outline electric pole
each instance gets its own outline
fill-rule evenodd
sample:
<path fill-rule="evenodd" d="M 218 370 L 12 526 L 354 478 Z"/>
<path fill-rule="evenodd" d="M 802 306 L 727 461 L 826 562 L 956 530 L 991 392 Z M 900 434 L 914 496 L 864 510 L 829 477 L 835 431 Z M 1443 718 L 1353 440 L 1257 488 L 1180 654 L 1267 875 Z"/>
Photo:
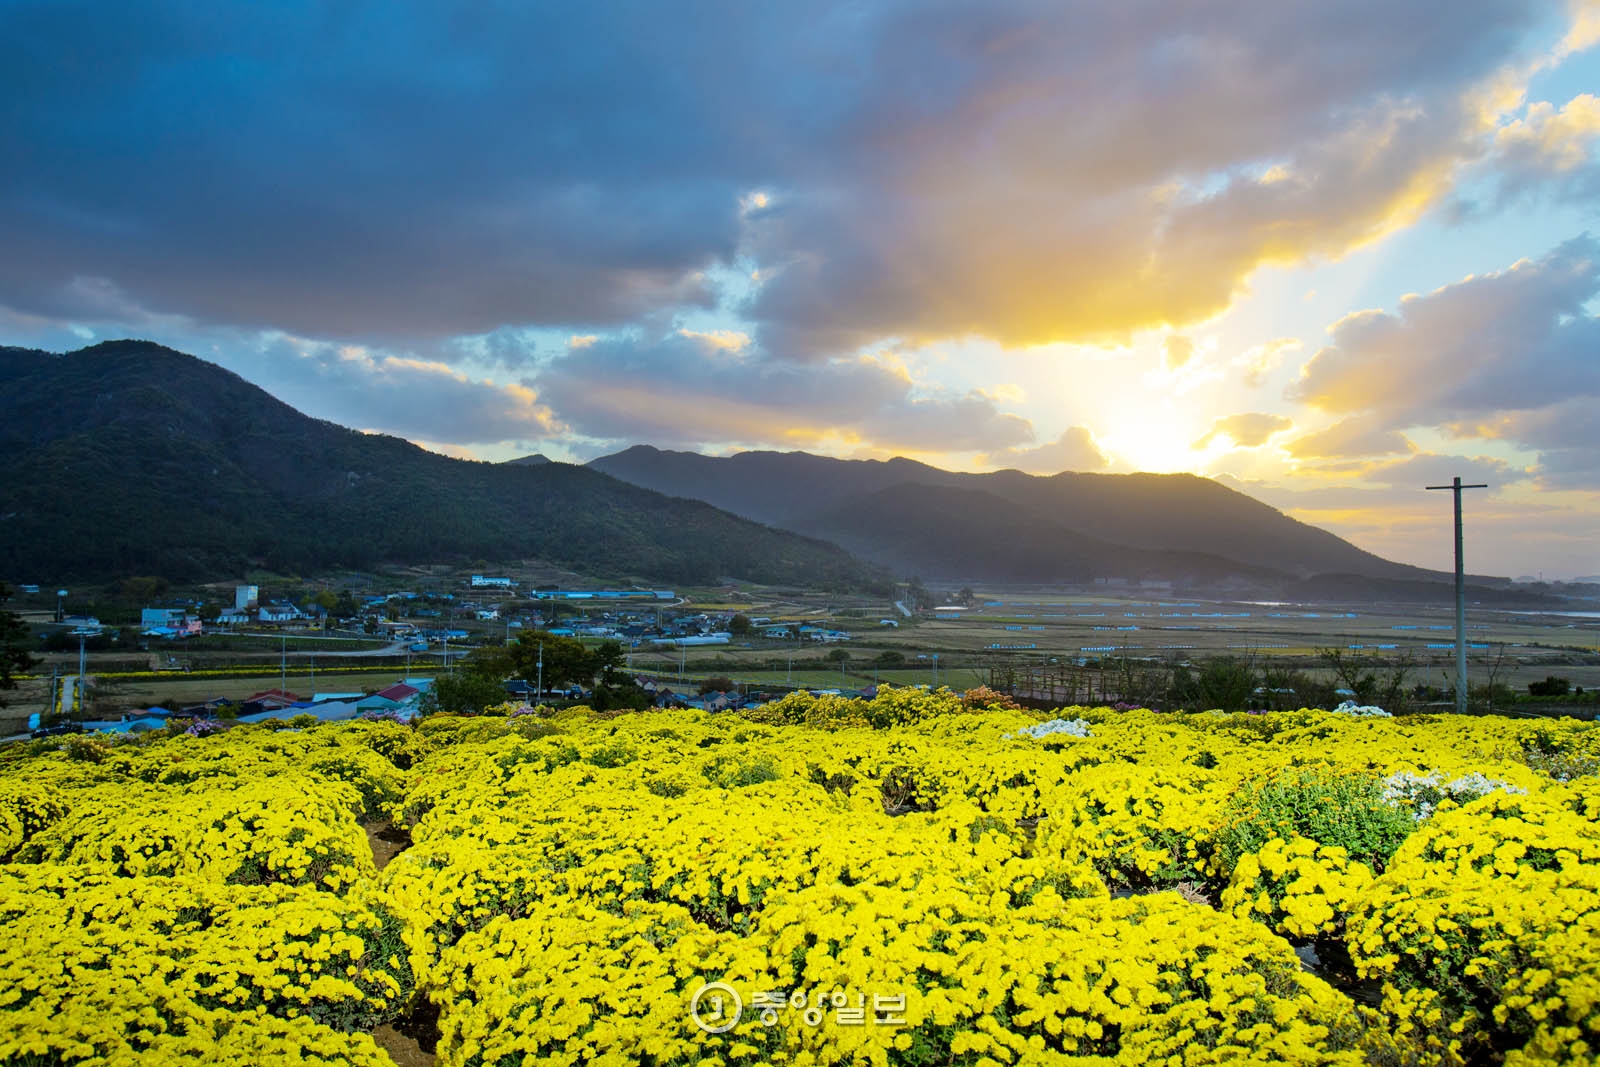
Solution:
<path fill-rule="evenodd" d="M 84 674 L 86 667 L 85 645 L 86 635 L 80 631 L 80 655 L 74 709 L 76 714 L 81 718 L 83 714 L 85 687 Z"/>
<path fill-rule="evenodd" d="M 1456 703 L 1457 714 L 1465 714 L 1467 707 L 1467 685 L 1464 570 L 1463 552 L 1462 489 L 1487 488 L 1487 484 L 1464 485 L 1460 477 L 1455 476 L 1451 485 L 1424 487 L 1429 490 L 1452 490 L 1454 499 L 1455 621 Z"/>

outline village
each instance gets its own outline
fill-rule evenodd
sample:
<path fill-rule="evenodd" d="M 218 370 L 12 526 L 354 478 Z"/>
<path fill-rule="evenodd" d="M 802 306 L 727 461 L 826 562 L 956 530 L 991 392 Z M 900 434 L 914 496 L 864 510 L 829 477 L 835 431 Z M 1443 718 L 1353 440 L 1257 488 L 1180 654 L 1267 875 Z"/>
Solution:
<path fill-rule="evenodd" d="M 67 611 L 68 591 L 58 592 L 53 617 L 38 634 L 48 647 L 80 653 L 76 673 L 54 673 L 46 710 L 28 715 L 27 728 L 35 738 L 60 733 L 136 734 L 153 730 L 216 730 L 226 723 L 329 722 L 378 717 L 409 721 L 426 711 L 434 677 L 412 673 L 413 664 L 447 672 L 477 648 L 514 643 L 522 633 L 592 642 L 615 641 L 629 653 L 678 654 L 680 670 L 688 650 L 716 649 L 752 639 L 796 646 L 841 644 L 854 636 L 844 629 L 729 610 L 696 610 L 670 589 L 522 589 L 509 577 L 475 574 L 462 580 L 458 591 L 362 593 L 321 589 L 298 598 L 264 596 L 260 584 L 237 584 L 229 606 L 195 597 L 164 598 L 138 609 L 137 628 Z M 108 709 L 91 695 L 99 680 L 89 659 L 132 647 L 148 655 L 153 670 L 186 675 L 206 659 L 191 649 L 260 647 L 274 637 L 280 641 L 280 686 L 244 692 L 237 679 L 217 679 L 214 693 L 202 699 Z M 731 683 L 724 688 L 640 673 L 630 677 L 655 706 L 728 710 L 771 695 Z M 330 678 L 359 658 L 406 661 L 397 678 L 381 687 L 296 690 L 287 683 L 290 662 Z M 524 710 L 538 704 L 580 702 L 592 693 L 581 681 L 538 689 L 533 679 L 512 678 L 503 683 L 509 707 Z M 21 585 L 18 590 L 29 599 L 40 600 L 38 585 Z M 884 618 L 879 625 L 898 629 L 899 620 Z"/>

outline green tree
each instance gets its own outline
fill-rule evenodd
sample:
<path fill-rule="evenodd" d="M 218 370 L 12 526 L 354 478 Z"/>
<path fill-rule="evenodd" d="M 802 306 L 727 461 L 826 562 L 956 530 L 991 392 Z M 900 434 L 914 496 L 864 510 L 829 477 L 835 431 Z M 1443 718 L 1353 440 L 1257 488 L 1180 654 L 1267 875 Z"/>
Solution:
<path fill-rule="evenodd" d="M 418 703 L 424 713 L 445 712 L 459 714 L 479 714 L 488 706 L 504 702 L 508 698 L 500 679 L 470 668 L 439 676 Z"/>
<path fill-rule="evenodd" d="M 165 578 L 157 576 L 133 576 L 121 580 L 117 586 L 118 596 L 122 599 L 147 606 L 157 599 L 166 595 L 169 589 L 169 582 Z"/>
<path fill-rule="evenodd" d="M 360 615 L 360 605 L 350 591 L 346 590 L 339 593 L 331 610 L 334 615 L 339 618 L 352 618 Z"/>
<path fill-rule="evenodd" d="M 30 632 L 19 616 L 13 612 L 0 610 L 0 690 L 14 689 L 16 685 L 15 675 L 33 666 L 35 661 L 28 651 L 33 642 Z M 8 603 L 12 596 L 12 590 L 4 583 L 0 581 L 0 605 Z M 5 706 L 4 700 L 0 698 L 0 706 Z"/>
<path fill-rule="evenodd" d="M 728 627 L 730 635 L 737 637 L 747 636 L 752 632 L 753 626 L 751 619 L 746 615 L 739 613 L 732 616 Z"/>
<path fill-rule="evenodd" d="M 614 639 L 608 639 L 600 643 L 590 654 L 590 663 L 591 678 L 598 675 L 602 684 L 607 685 L 613 684 L 620 670 L 626 662 L 626 651 L 620 642 Z"/>
<path fill-rule="evenodd" d="M 533 683 L 541 674 L 539 663 L 542 655 L 542 678 L 546 688 L 560 687 L 572 683 L 589 684 L 596 674 L 595 659 L 581 641 L 575 638 L 553 635 L 545 631 L 523 631 L 507 649 L 511 674 Z"/>

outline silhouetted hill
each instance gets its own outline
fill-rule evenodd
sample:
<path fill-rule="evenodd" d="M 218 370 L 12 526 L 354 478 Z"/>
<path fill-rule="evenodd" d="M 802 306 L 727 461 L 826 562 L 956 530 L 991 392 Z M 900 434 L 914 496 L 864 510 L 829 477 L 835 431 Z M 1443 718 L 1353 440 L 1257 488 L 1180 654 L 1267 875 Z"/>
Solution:
<path fill-rule="evenodd" d="M 1052 581 L 1082 563 L 1099 576 L 1216 581 L 1304 580 L 1323 574 L 1425 584 L 1446 581 L 1446 575 L 1388 561 L 1214 481 L 1190 475 L 1064 473 L 1039 477 L 1011 470 L 976 475 L 950 472 L 908 460 L 846 461 L 800 453 L 749 452 L 723 458 L 637 446 L 590 462 L 592 468 L 667 494 L 701 500 L 763 522 L 823 537 L 879 560 L 926 560 L 924 577 L 952 579 L 1010 572 L 1019 581 Z M 984 493 L 984 499 L 935 494 L 935 490 Z M 873 495 L 908 486 L 913 489 L 882 498 Z M 1048 551 L 1046 541 L 1056 537 L 1060 551 Z M 982 522 L 966 512 L 981 507 Z"/>
<path fill-rule="evenodd" d="M 1246 579 L 1265 583 L 1282 577 L 1267 568 L 1252 568 L 1221 557 L 1204 554 L 1146 550 L 1110 543 L 1067 529 L 1028 508 L 1016 506 L 987 490 L 906 482 L 844 500 L 825 512 L 794 520 L 800 532 L 827 531 L 826 537 L 851 551 L 903 573 L 938 577 L 945 581 L 1084 584 L 1098 577 L 1170 578 L 1189 583 L 1214 584 Z"/>
<path fill-rule="evenodd" d="M 433 454 L 395 437 L 364 434 L 303 415 L 227 370 L 149 342 L 120 340 L 61 355 L 14 348 L 0 349 L 0 444 L 8 467 L 0 488 L 0 574 L 50 582 L 155 573 L 176 579 L 227 577 L 256 565 L 291 573 L 393 562 L 507 561 L 536 558 L 597 575 L 691 584 L 731 577 L 763 583 L 857 587 L 882 577 L 833 545 L 760 525 L 698 502 L 668 498 L 586 468 L 558 463 L 479 464 Z"/>

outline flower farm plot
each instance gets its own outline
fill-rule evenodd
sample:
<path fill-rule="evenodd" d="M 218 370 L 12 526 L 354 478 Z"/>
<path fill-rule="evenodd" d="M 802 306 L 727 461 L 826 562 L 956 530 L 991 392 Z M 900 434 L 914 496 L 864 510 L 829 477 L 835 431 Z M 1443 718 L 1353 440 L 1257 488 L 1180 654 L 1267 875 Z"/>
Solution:
<path fill-rule="evenodd" d="M 1229 716 L 1073 708 L 1043 716 L 968 703 L 952 693 L 888 690 L 871 702 L 799 695 L 746 713 L 524 716 L 327 725 L 298 732 L 256 728 L 114 746 L 78 739 L 6 749 L 0 766 L 0 1064 L 388 1064 L 372 1031 L 401 1018 L 433 1018 L 440 1064 L 1461 1064 L 1600 1063 L 1600 737 L 1593 724 L 1474 718 L 1368 718 L 1311 711 Z M 379 872 L 363 828 L 393 822 L 412 842 Z"/>

